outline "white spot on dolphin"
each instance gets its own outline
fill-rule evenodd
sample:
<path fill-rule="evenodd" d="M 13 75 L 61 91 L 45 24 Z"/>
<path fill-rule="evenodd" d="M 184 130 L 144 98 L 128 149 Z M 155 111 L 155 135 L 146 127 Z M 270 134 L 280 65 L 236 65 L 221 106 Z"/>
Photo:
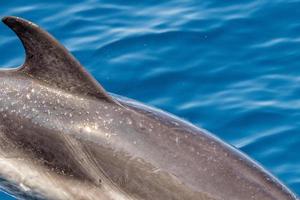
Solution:
<path fill-rule="evenodd" d="M 84 129 L 88 132 L 91 132 L 91 128 L 88 126 L 87 125 Z"/>
<path fill-rule="evenodd" d="M 175 139 L 177 145 L 179 145 L 180 139 L 181 138 L 177 137 Z"/>

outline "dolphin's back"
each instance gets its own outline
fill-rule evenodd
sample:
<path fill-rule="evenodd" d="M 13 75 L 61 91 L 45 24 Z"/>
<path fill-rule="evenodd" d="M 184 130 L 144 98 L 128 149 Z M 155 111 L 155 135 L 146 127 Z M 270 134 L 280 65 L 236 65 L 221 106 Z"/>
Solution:
<path fill-rule="evenodd" d="M 117 97 L 120 102 L 146 117 L 145 120 L 139 117 L 135 117 L 136 123 L 147 120 L 144 129 L 152 129 L 148 140 L 155 150 L 150 151 L 152 154 L 145 152 L 144 158 L 149 158 L 149 162 L 156 159 L 157 166 L 153 166 L 155 172 L 163 172 L 174 178 L 179 185 L 189 191 L 189 194 L 195 194 L 186 199 L 228 199 L 233 200 L 244 199 L 267 200 L 280 199 L 293 200 L 297 198 L 281 183 L 258 164 L 236 149 L 229 145 L 223 142 L 206 131 L 198 128 L 189 123 L 183 121 L 174 116 L 157 109 L 152 108 L 126 98 Z M 173 190 L 177 195 L 184 194 L 179 190 Z M 165 183 L 161 183 L 162 188 Z M 146 125 L 151 123 L 150 127 Z M 201 198 L 201 195 L 206 196 Z"/>
<path fill-rule="evenodd" d="M 6 17 L 3 21 L 19 36 L 25 48 L 26 61 L 19 69 L 0 71 L 0 185 L 19 197 L 26 198 L 56 200 L 196 200 L 296 200 L 295 196 L 286 187 L 257 164 L 239 151 L 207 132 L 169 114 L 128 99 L 109 95 L 64 47 L 49 34 L 30 22 L 16 17 Z"/>

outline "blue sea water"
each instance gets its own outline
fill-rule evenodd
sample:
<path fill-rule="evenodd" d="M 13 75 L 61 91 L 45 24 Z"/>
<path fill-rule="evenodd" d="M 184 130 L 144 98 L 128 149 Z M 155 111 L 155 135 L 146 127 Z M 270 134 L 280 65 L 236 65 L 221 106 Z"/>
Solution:
<path fill-rule="evenodd" d="M 209 0 L 205 1 L 191 0 L 150 1 L 92 0 L 46 0 L 42 1 L 34 0 L 21 1 L 1 0 L 0 16 L 13 15 L 19 16 L 32 20 L 50 32 L 69 49 L 108 91 L 135 99 L 145 103 L 165 110 L 208 130 L 250 156 L 281 180 L 298 195 L 300 195 L 300 13 L 300 0 L 239 0 L 223 1 Z M 20 65 L 24 59 L 24 50 L 17 38 L 6 26 L 0 24 L 0 66 L 11 67 Z M 0 199 L 14 199 L 1 192 Z"/>

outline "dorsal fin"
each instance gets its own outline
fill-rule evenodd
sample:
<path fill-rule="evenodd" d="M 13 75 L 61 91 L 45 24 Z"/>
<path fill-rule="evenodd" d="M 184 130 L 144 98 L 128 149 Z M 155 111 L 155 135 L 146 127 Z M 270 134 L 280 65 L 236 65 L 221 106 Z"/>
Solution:
<path fill-rule="evenodd" d="M 43 82 L 67 91 L 73 93 L 84 95 L 108 101 L 109 102 L 115 102 L 102 87 L 81 65 L 61 44 L 48 33 L 32 23 L 21 18 L 9 16 L 2 19 L 2 21 L 15 32 L 23 44 L 26 54 L 26 58 L 25 63 L 16 71 L 22 72 L 30 76 Z"/>

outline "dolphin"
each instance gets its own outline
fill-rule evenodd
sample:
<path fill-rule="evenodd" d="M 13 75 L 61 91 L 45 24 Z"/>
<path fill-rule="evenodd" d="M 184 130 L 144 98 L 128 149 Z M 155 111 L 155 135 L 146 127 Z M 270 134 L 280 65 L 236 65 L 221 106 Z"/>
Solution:
<path fill-rule="evenodd" d="M 23 44 L 26 54 L 25 64 L 16 69 L 0 70 L 0 181 L 1 189 L 21 199 L 74 200 L 297 200 L 296 196 L 278 180 L 255 162 L 239 151 L 206 131 L 158 109 L 152 108 L 130 99 L 108 93 L 56 39 L 33 23 L 17 17 L 5 17 L 2 21 L 15 32 Z"/>

